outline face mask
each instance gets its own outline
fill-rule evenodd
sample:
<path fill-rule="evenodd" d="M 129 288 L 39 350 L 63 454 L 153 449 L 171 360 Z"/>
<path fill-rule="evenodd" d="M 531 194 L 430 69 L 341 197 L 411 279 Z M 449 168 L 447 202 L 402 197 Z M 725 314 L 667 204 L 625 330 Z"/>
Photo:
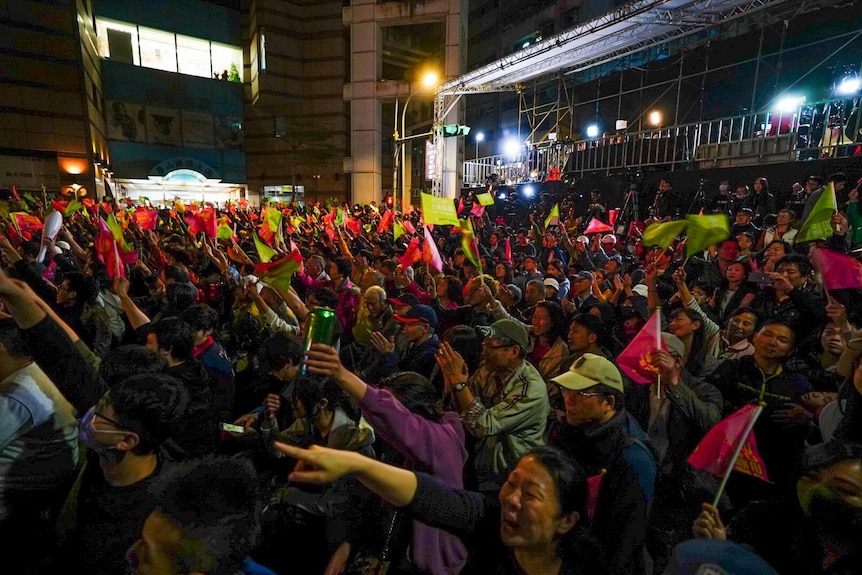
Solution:
<path fill-rule="evenodd" d="M 827 533 L 845 540 L 857 541 L 862 535 L 862 509 L 851 505 L 841 497 L 839 493 L 811 478 L 803 477 L 797 484 L 797 494 L 800 504 L 805 516 L 813 520 Z"/>
<path fill-rule="evenodd" d="M 720 185 L 719 188 L 720 191 L 725 192 L 729 189 L 729 186 L 727 185 Z"/>
<path fill-rule="evenodd" d="M 79 426 L 79 438 L 86 448 L 96 453 L 100 459 L 106 462 L 114 464 L 118 463 L 124 458 L 124 453 L 119 451 L 116 446 L 105 445 L 98 442 L 95 436 L 98 433 L 104 433 L 120 435 L 127 435 L 124 431 L 101 430 L 97 431 L 93 426 L 93 422 L 95 417 L 95 406 L 90 408 L 80 421 Z"/>

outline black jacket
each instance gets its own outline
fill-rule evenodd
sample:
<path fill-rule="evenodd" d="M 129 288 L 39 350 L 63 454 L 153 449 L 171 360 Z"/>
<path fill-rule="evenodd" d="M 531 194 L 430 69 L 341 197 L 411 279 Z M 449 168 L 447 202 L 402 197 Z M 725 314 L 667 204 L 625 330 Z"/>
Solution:
<path fill-rule="evenodd" d="M 644 550 L 649 509 L 652 501 L 656 471 L 655 459 L 646 444 L 647 438 L 640 426 L 621 408 L 607 423 L 587 428 L 578 428 L 559 421 L 552 424 L 548 443 L 560 449 L 583 466 L 589 478 L 604 473 L 601 480 L 591 532 L 599 542 L 607 572 L 621 575 L 646 573 Z"/>

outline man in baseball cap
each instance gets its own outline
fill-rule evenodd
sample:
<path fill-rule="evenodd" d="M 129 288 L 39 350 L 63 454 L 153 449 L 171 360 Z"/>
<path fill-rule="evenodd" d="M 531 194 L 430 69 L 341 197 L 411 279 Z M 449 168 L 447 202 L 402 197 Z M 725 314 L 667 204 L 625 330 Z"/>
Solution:
<path fill-rule="evenodd" d="M 511 319 L 501 319 L 488 326 L 477 327 L 477 331 L 482 335 L 482 362 L 476 372 L 468 376 L 463 358 L 447 343 L 441 344 L 438 361 L 441 367 L 446 388 L 453 396 L 466 430 L 476 439 L 472 458 L 480 492 L 496 495 L 514 464 L 534 447 L 544 444 L 544 434 L 550 410 L 546 385 L 538 371 L 525 359 L 529 341 L 527 331 L 523 325 Z"/>
<path fill-rule="evenodd" d="M 552 379 L 564 396 L 565 418 L 551 424 L 549 444 L 559 448 L 584 467 L 589 477 L 599 477 L 601 494 L 596 503 L 591 530 L 601 547 L 606 568 L 609 573 L 645 573 L 644 554 L 648 514 L 654 490 L 656 463 L 651 451 L 645 444 L 648 440 L 646 434 L 627 414 L 623 405 L 624 385 L 620 370 L 608 359 L 587 352 L 572 364 L 568 371 Z"/>
<path fill-rule="evenodd" d="M 403 314 L 397 312 L 394 316 L 401 328 L 401 336 L 405 345 L 396 350 L 394 337 L 387 338 L 376 332 L 371 334 L 371 343 L 383 356 L 383 365 L 389 375 L 393 373 L 404 371 L 412 371 L 430 378 L 436 362 L 435 357 L 439 347 L 439 340 L 435 332 L 438 326 L 438 320 L 436 312 L 430 307 L 422 304 L 416 304 L 408 308 Z"/>

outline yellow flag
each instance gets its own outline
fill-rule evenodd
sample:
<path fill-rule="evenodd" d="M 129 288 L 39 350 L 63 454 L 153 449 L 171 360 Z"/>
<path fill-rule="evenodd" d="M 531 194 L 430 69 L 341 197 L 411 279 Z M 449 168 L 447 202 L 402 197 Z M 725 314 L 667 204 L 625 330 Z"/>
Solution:
<path fill-rule="evenodd" d="M 476 194 L 476 198 L 482 206 L 490 206 L 494 205 L 494 197 L 488 192 L 484 193 Z"/>
<path fill-rule="evenodd" d="M 555 204 L 551 210 L 548 216 L 545 220 L 544 225 L 546 229 L 552 225 L 558 225 L 560 217 L 559 204 Z"/>
<path fill-rule="evenodd" d="M 430 194 L 421 193 L 421 205 L 425 224 L 453 225 L 460 226 L 453 201 L 449 198 L 438 197 Z"/>

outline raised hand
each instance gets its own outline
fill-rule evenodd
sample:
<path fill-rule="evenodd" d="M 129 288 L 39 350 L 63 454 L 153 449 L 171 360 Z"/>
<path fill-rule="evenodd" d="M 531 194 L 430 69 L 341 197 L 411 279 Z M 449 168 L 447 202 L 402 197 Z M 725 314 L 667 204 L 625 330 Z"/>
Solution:
<path fill-rule="evenodd" d="M 389 353 L 394 352 L 395 346 L 394 339 L 393 337 L 387 338 L 379 332 L 372 332 L 370 339 L 372 344 L 380 353 Z"/>
<path fill-rule="evenodd" d="M 338 353 L 333 347 L 323 344 L 317 343 L 312 345 L 310 349 L 306 354 L 305 362 L 310 372 L 330 377 L 334 379 L 338 379 L 345 369 L 341 361 Z"/>

